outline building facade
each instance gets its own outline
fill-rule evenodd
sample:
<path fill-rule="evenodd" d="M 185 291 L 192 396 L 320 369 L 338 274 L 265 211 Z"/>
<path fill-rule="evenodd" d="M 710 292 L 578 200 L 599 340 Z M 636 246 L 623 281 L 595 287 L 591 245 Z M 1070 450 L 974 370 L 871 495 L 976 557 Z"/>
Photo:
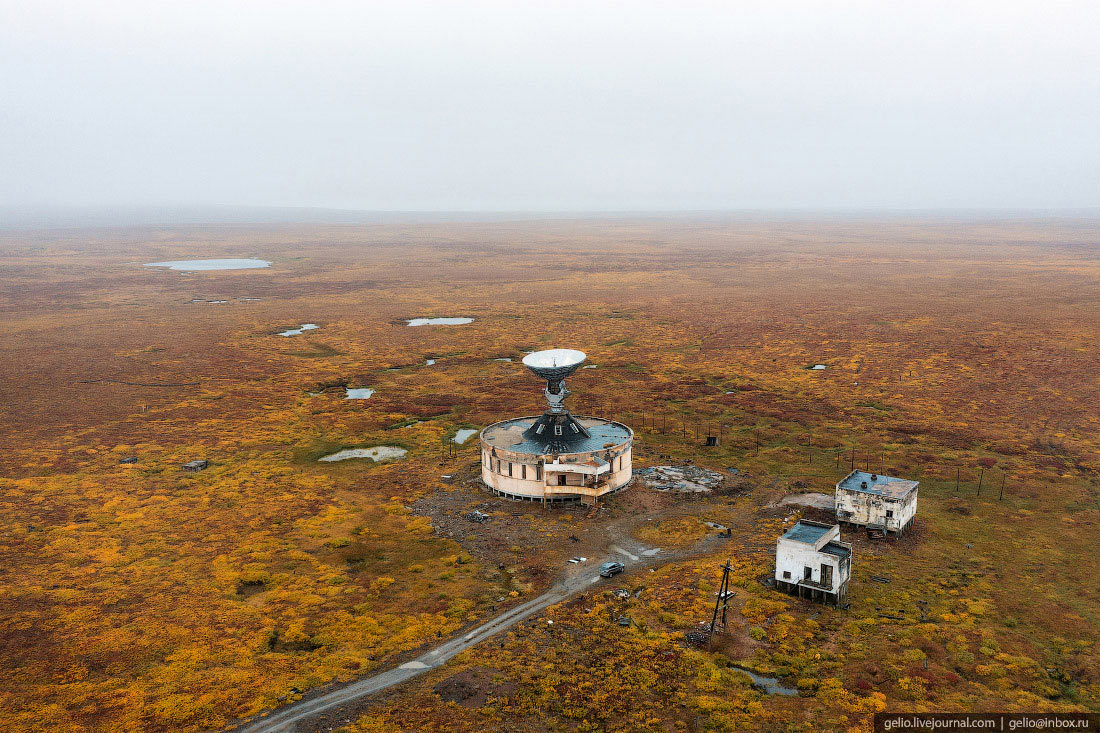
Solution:
<path fill-rule="evenodd" d="M 842 603 L 846 599 L 853 555 L 851 544 L 840 542 L 840 526 L 801 520 L 777 540 L 775 578 L 776 586 L 785 592 L 812 600 L 837 604 Z"/>
<path fill-rule="evenodd" d="M 499 495 L 518 500 L 549 502 L 580 500 L 590 502 L 624 487 L 632 477 L 631 454 L 633 435 L 631 429 L 620 423 L 598 418 L 574 418 L 590 435 L 585 439 L 571 443 L 566 452 L 555 452 L 541 441 L 524 439 L 523 435 L 538 418 L 524 417 L 495 423 L 484 430 L 481 436 L 483 482 Z"/>
<path fill-rule="evenodd" d="M 910 527 L 916 516 L 919 482 L 888 476 L 860 471 L 854 471 L 836 484 L 835 495 L 836 519 L 841 522 L 883 532 L 888 535 L 901 535 Z"/>

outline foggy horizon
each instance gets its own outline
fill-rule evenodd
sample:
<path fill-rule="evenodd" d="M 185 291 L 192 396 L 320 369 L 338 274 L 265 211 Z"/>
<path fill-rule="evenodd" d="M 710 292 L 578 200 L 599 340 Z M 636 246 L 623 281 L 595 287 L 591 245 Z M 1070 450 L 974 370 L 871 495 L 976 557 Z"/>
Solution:
<path fill-rule="evenodd" d="M 89 5 L 49 0 L 32 4 L 0 0 L 0 170 L 0 226 L 53 217 L 157 216 L 294 214 L 311 220 L 384 214 L 589 214 L 790 213 L 1073 212 L 1094 217 L 1100 205 L 1100 76 L 1100 48 L 1094 42 L 1100 6 L 1082 1 L 1052 4 L 972 2 L 893 7 L 863 1 L 828 7 L 809 2 L 724 4 L 527 3 L 281 4 L 200 2 L 178 7 L 117 0 Z"/>

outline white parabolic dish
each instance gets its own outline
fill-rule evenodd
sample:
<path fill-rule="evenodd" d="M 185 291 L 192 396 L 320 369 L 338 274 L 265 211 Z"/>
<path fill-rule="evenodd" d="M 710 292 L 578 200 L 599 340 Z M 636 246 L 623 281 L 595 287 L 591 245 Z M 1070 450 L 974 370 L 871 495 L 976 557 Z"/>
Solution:
<path fill-rule="evenodd" d="M 586 354 L 578 350 L 568 349 L 551 349 L 531 353 L 525 356 L 522 361 L 524 365 L 532 369 L 549 369 L 579 366 L 586 358 Z"/>

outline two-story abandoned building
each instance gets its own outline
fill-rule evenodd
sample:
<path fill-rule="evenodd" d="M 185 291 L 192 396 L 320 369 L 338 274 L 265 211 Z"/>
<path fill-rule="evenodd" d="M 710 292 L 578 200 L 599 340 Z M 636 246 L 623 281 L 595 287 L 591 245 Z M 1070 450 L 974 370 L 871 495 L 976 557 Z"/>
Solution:
<path fill-rule="evenodd" d="M 915 481 L 855 470 L 835 485 L 835 508 L 837 521 L 865 527 L 870 530 L 877 530 L 887 535 L 900 535 L 910 526 L 915 518 L 919 483 Z"/>
<path fill-rule="evenodd" d="M 852 545 L 840 541 L 840 527 L 806 520 L 801 520 L 777 540 L 775 580 L 779 589 L 803 598 L 837 604 L 843 602 L 846 597 L 852 562 Z"/>

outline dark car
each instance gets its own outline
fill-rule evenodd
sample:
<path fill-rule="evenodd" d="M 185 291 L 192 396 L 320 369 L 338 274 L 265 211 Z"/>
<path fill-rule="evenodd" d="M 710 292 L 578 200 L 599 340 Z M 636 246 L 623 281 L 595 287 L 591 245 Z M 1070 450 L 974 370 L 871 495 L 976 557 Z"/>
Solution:
<path fill-rule="evenodd" d="M 623 563 L 613 561 L 611 562 L 607 562 L 601 565 L 599 571 L 600 576 L 607 578 L 609 578 L 625 570 Z"/>

